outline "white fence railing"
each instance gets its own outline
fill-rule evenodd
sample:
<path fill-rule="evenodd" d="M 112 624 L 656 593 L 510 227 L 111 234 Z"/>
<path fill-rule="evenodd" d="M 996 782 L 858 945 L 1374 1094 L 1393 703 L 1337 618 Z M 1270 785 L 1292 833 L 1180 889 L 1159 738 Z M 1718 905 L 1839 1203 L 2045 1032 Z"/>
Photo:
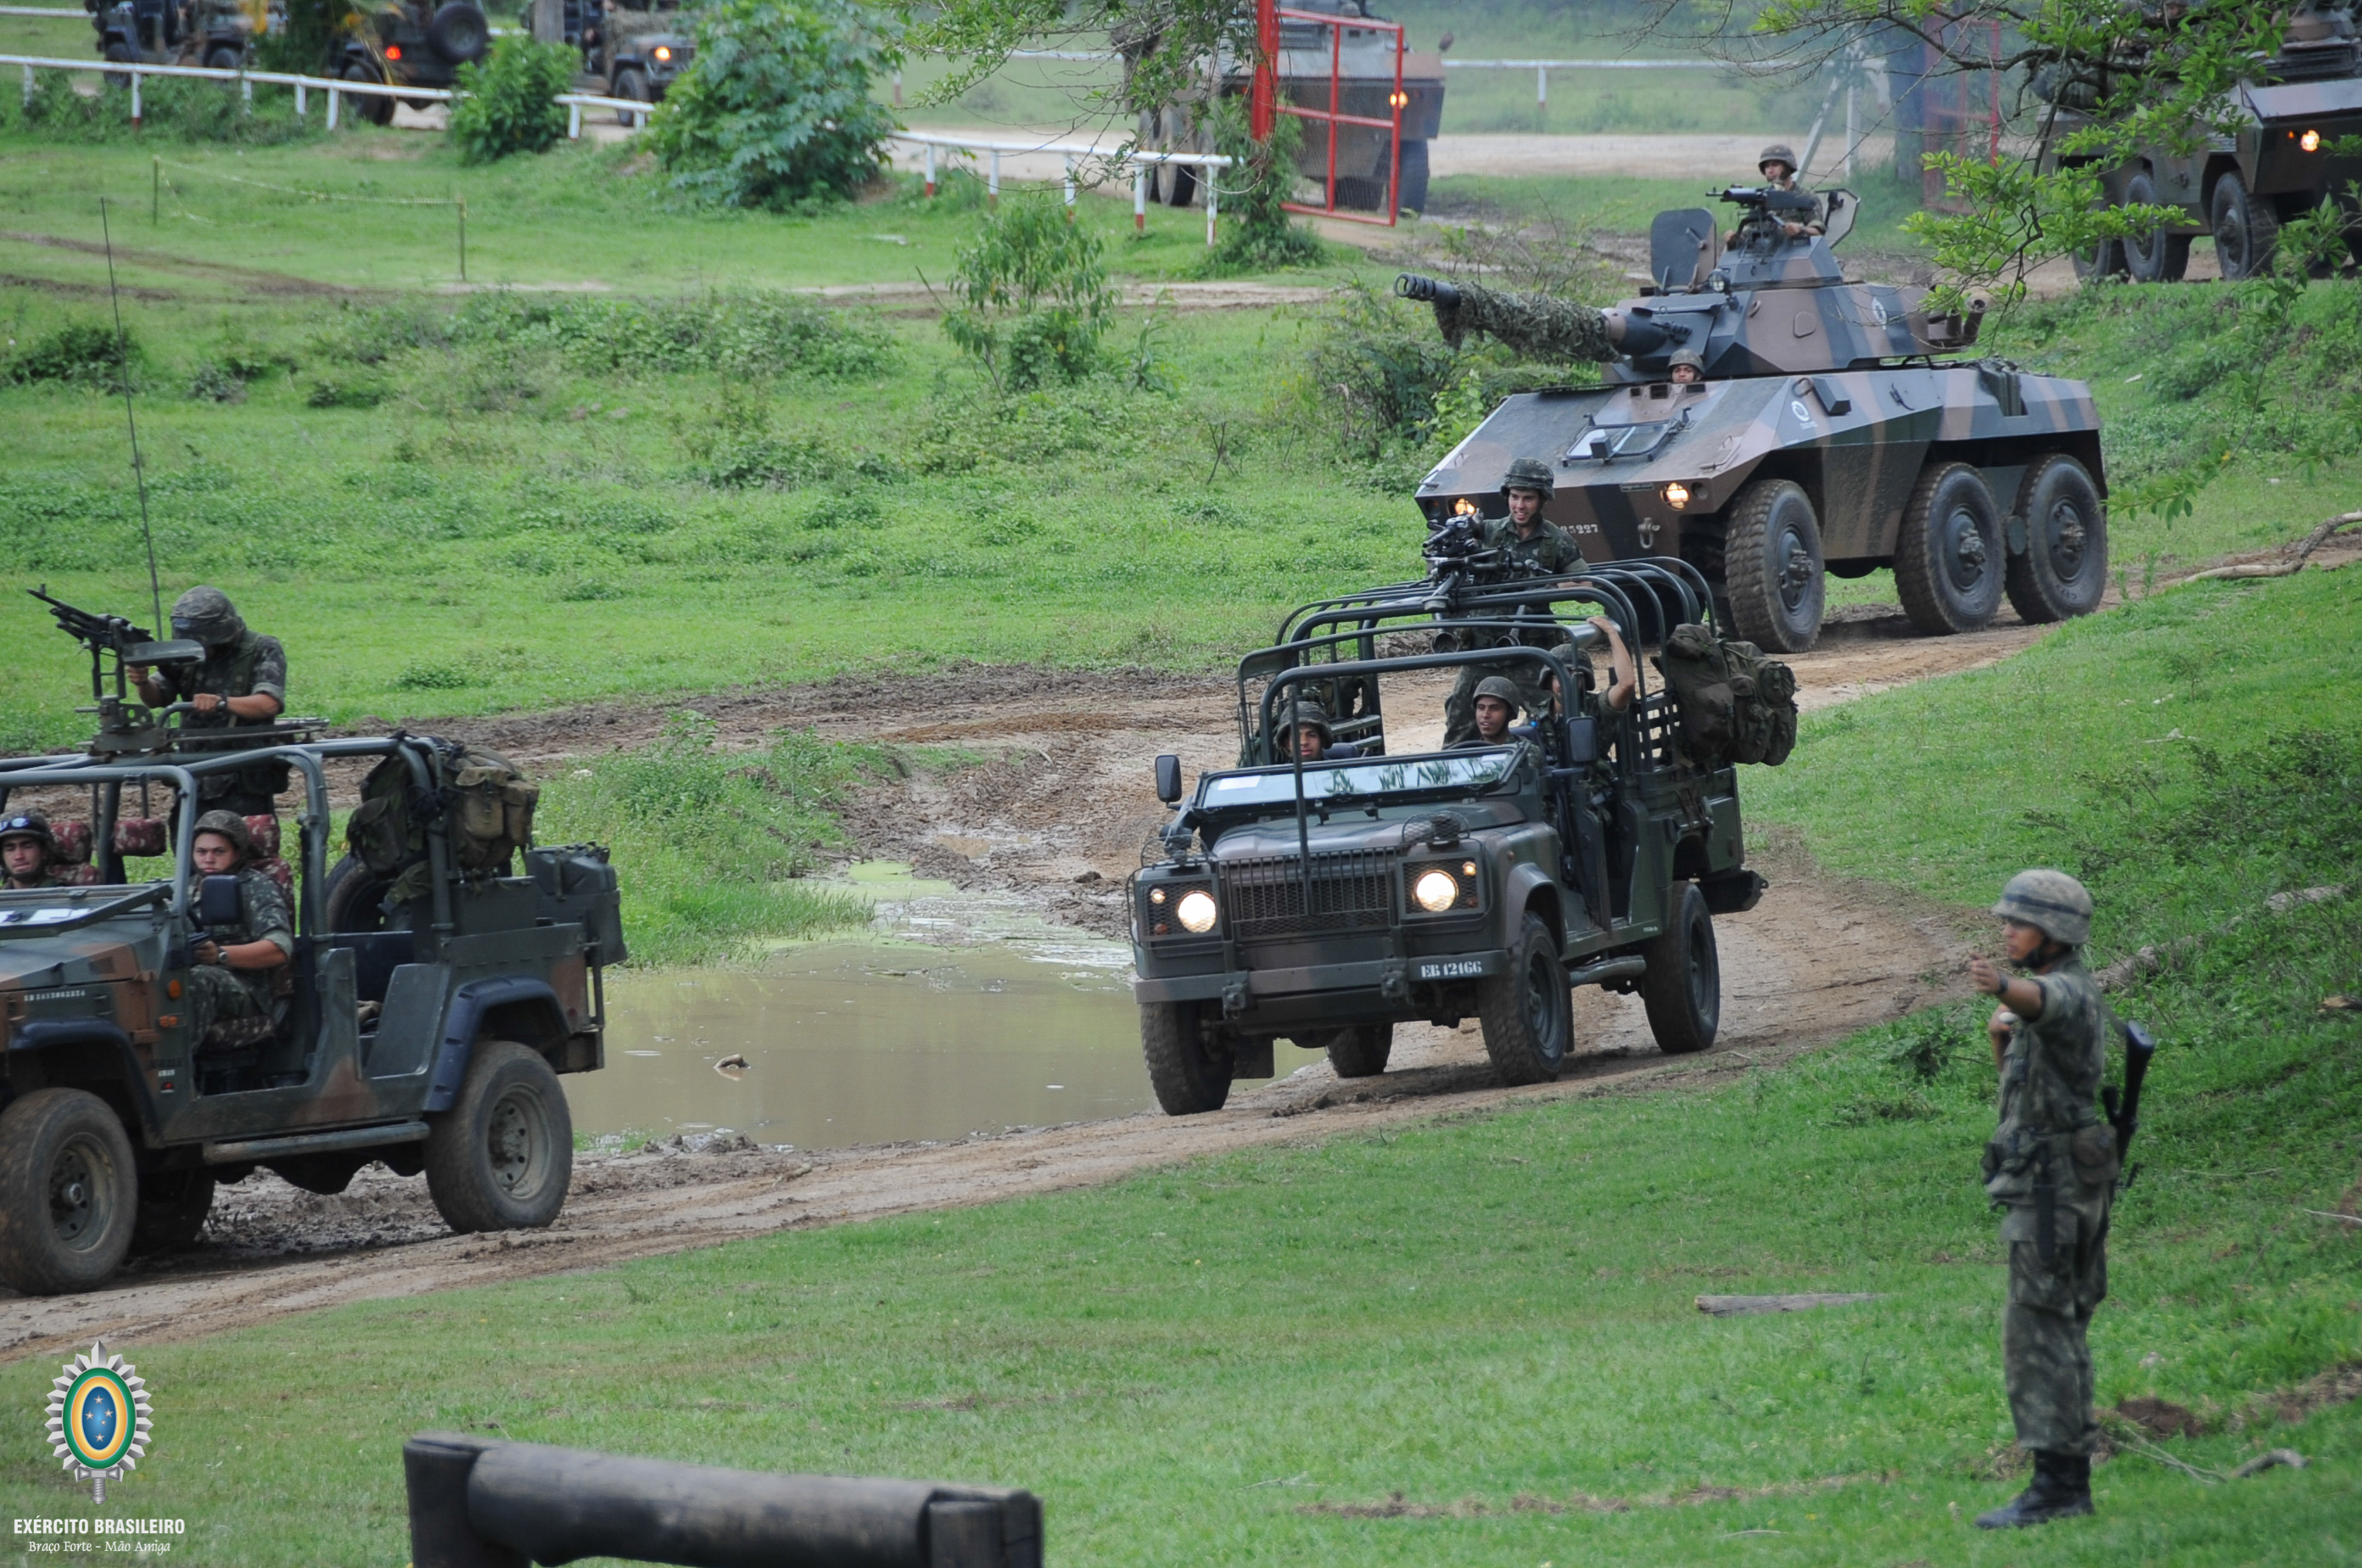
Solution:
<path fill-rule="evenodd" d="M 315 77 L 285 72 L 0 54 L 0 66 L 13 64 L 22 67 L 24 101 L 32 101 L 36 69 L 56 69 L 129 78 L 131 118 L 136 125 L 143 118 L 141 83 L 148 76 L 195 78 L 238 83 L 243 100 L 251 105 L 253 84 L 258 83 L 293 86 L 297 116 L 308 115 L 308 94 L 316 91 L 327 94 L 326 127 L 337 127 L 341 100 L 346 95 L 445 102 L 467 95 L 454 90 Z M 643 118 L 652 106 L 646 103 L 587 94 L 563 94 L 554 99 L 569 109 L 568 138 L 579 138 L 583 108 L 607 108 Z"/>
<path fill-rule="evenodd" d="M 1195 166 L 1204 170 L 1230 167 L 1231 158 L 1221 154 L 1138 149 L 1111 151 L 1094 145 L 1061 142 L 1008 141 L 947 133 L 896 131 L 889 139 L 919 145 L 924 149 L 924 189 L 930 198 L 938 193 L 938 149 L 988 153 L 988 200 L 996 201 L 1000 188 L 1002 155 L 1056 155 L 1064 160 L 1064 200 L 1070 208 L 1076 200 L 1078 166 L 1096 160 L 1111 170 L 1131 167 L 1133 187 L 1133 212 L 1136 230 L 1144 230 L 1148 181 L 1154 166 L 1169 164 Z M 1201 179 L 1205 193 L 1207 245 L 1216 243 L 1219 196 L 1217 184 L 1209 179 Z"/>

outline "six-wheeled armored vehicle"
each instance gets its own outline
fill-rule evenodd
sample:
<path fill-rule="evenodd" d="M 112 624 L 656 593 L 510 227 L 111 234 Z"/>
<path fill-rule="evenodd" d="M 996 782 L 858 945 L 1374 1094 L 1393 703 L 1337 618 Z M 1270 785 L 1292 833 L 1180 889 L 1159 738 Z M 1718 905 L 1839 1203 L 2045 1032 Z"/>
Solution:
<path fill-rule="evenodd" d="M 2090 612 L 2106 583 L 2105 489 L 2096 410 L 2085 382 L 2027 373 L 2003 359 L 1957 359 L 1977 338 L 1981 310 L 1928 315 L 1923 290 L 1848 282 L 1830 249 L 1850 227 L 1856 207 L 1849 192 L 1827 192 L 1827 234 L 1785 232 L 1815 198 L 1771 188 L 1731 187 L 1721 194 L 1743 215 L 1728 247 L 1711 210 L 1663 212 L 1651 226 L 1651 284 L 1614 311 L 1405 274 L 1396 292 L 1432 304 L 1447 338 L 1485 333 L 1540 360 L 1604 362 L 1605 383 L 1512 394 L 1422 480 L 1416 498 L 1430 524 L 1460 511 L 1500 516 L 1507 466 L 1525 458 L 1551 464 L 1556 485 L 1543 514 L 1573 535 L 1592 562 L 1675 555 L 1703 573 L 1734 633 L 1779 653 L 1810 648 L 1823 622 L 1824 572 L 1852 579 L 1892 566 L 1904 611 L 1925 633 L 1969 632 L 1991 623 L 2005 596 L 2024 619 L 2047 622 Z M 1671 374 L 1675 356 L 1693 359 L 1703 378 L 1683 385 Z"/>
<path fill-rule="evenodd" d="M 101 729 L 84 752 L 0 762 L 0 810 L 38 799 L 87 799 L 91 816 L 57 831 L 89 858 L 48 886 L 0 891 L 0 1280 L 28 1293 L 64 1293 L 97 1286 L 131 1253 L 184 1245 L 201 1230 L 216 1187 L 266 1167 L 309 1191 L 337 1193 L 371 1159 L 426 1181 L 445 1220 L 462 1232 L 546 1225 L 560 1212 L 572 1166 L 571 1121 L 557 1076 L 602 1066 L 603 968 L 624 959 L 614 872 L 598 845 L 533 846 L 513 787 L 489 799 L 450 764 L 456 748 L 419 735 L 315 741 L 302 720 L 233 730 L 188 728 L 127 697 L 123 667 L 203 658 L 200 644 L 157 641 L 127 621 L 72 613 L 91 645 Z M 240 877 L 200 874 L 193 860 L 206 778 L 263 764 L 283 766 L 299 791 L 292 866 L 277 861 L 266 816 L 260 866 L 292 890 L 293 955 L 281 966 L 273 1012 L 198 1032 L 193 973 L 206 933 L 239 917 Z M 327 768 L 359 758 L 378 765 L 371 792 L 399 803 L 411 862 L 377 890 L 415 894 L 405 902 L 353 896 L 368 877 L 359 860 L 331 867 Z M 523 826 L 522 861 L 485 850 Z M 502 825 L 485 838 L 486 806 Z"/>
<path fill-rule="evenodd" d="M 1128 887 L 1143 1050 L 1158 1102 L 1176 1116 L 1220 1108 L 1233 1079 L 1271 1076 L 1275 1038 L 1325 1051 L 1341 1077 L 1383 1072 L 1396 1022 L 1481 1019 L 1487 1055 L 1507 1082 L 1529 1084 L 1558 1077 L 1573 1050 L 1572 986 L 1639 991 L 1659 1044 L 1669 1053 L 1705 1050 L 1716 1034 L 1721 996 L 1713 916 L 1752 908 L 1765 883 L 1746 866 L 1735 769 L 1694 745 L 1669 693 L 1646 688 L 1620 712 L 1588 693 L 1586 650 L 1603 638 L 1584 614 L 1610 616 L 1631 648 L 1712 623 L 1706 581 L 1677 558 L 1621 561 L 1562 581 L 1488 581 L 1462 558 L 1438 558 L 1430 578 L 1307 605 L 1288 615 L 1276 644 L 1240 662 L 1241 766 L 1202 776 Z M 1545 674 L 1562 700 L 1489 742 L 1439 751 L 1422 739 L 1435 715 L 1387 705 L 1388 685 L 1473 668 L 1503 669 L 1539 688 Z M 1299 699 L 1320 707 L 1340 748 L 1314 761 L 1283 744 Z M 1176 805 L 1185 798 L 1177 757 L 1157 758 L 1159 798 Z M 1422 641 L 1440 651 L 1379 657 L 1380 638 L 1392 647 Z"/>

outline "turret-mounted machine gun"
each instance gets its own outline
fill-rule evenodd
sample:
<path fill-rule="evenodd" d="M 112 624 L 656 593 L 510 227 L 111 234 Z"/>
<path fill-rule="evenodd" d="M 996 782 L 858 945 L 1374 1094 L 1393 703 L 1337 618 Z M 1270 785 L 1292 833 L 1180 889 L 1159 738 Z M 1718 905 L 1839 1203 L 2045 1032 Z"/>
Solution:
<path fill-rule="evenodd" d="M 1808 225 L 1819 221 L 1823 208 L 1820 199 L 1805 191 L 1733 185 L 1714 193 L 1717 201 L 1739 205 L 1744 210 L 1736 229 L 1737 247 L 1767 248 L 1788 240 L 1786 224 Z"/>

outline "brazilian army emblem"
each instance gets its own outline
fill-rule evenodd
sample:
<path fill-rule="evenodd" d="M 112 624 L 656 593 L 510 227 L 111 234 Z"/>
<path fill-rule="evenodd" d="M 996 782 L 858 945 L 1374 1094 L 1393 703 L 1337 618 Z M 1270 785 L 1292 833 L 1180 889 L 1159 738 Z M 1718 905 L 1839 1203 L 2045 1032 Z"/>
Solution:
<path fill-rule="evenodd" d="M 63 1469 L 76 1479 L 92 1481 L 94 1502 L 104 1503 L 105 1481 L 134 1469 L 152 1437 L 149 1396 L 134 1365 L 105 1352 L 103 1342 L 94 1342 L 92 1351 L 67 1362 L 49 1397 L 47 1432 Z"/>

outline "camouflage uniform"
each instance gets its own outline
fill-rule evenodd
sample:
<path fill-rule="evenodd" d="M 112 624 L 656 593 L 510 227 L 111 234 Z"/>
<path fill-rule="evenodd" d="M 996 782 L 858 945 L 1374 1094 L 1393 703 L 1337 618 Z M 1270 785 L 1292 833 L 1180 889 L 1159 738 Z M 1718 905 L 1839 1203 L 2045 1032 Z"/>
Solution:
<path fill-rule="evenodd" d="M 283 1021 L 285 1002 L 274 994 L 279 969 L 234 969 L 219 963 L 192 966 L 186 980 L 192 1037 L 202 1043 L 216 1023 L 238 1021 L 244 1026 L 236 1032 L 259 1040 Z M 292 923 L 285 896 L 269 874 L 243 862 L 235 873 L 240 884 L 240 917 L 233 922 L 203 928 L 202 936 L 222 949 L 268 940 L 292 957 L 293 947 Z M 248 853 L 243 833 L 234 838 L 244 854 Z"/>
<path fill-rule="evenodd" d="M 2003 1356 L 2007 1391 L 2020 1444 L 2025 1449 L 2087 1457 L 2099 1438 L 2093 1413 L 2093 1371 L 2086 1337 L 2092 1312 L 2106 1294 L 2105 1244 L 2115 1176 L 2114 1132 L 2095 1108 L 2104 1067 L 2107 1012 L 2095 980 L 2078 956 L 2070 955 L 2048 973 L 2025 977 L 2044 995 L 2040 1017 L 2014 1025 L 2001 1076 L 1999 1126 L 1985 1155 L 1986 1191 L 2004 1213 L 2001 1232 L 2009 1260 L 2008 1305 L 2004 1315 Z"/>
<path fill-rule="evenodd" d="M 237 627 L 235 635 L 222 641 L 206 640 L 206 657 L 200 667 L 159 667 L 152 677 L 169 693 L 168 701 L 185 701 L 203 692 L 228 698 L 267 693 L 284 705 L 288 662 L 281 641 L 246 626 L 218 590 L 202 588 L 190 591 L 174 605 L 175 630 L 191 618 Z M 203 810 L 227 810 L 242 816 L 274 814 L 276 795 L 286 788 L 290 770 L 285 763 L 265 762 L 239 769 L 200 776 L 200 800 Z M 224 706 L 208 712 L 182 714 L 182 729 L 192 734 L 211 730 L 267 727 L 272 721 L 236 719 Z"/>
<path fill-rule="evenodd" d="M 1584 565 L 1579 546 L 1569 533 L 1539 516 L 1531 534 L 1520 536 L 1512 520 L 1504 518 L 1487 525 L 1482 540 L 1486 547 L 1503 550 L 1513 577 L 1557 577 L 1581 570 Z M 1520 660 L 1463 667 L 1446 702 L 1445 748 L 1468 743 L 1474 734 L 1473 700 L 1477 684 L 1489 676 L 1504 676 L 1514 681 L 1522 694 L 1521 712 L 1529 715 L 1546 712 L 1549 702 L 1544 667 Z M 1563 641 L 1565 632 L 1551 620 L 1529 632 L 1484 634 L 1513 646 L 1552 646 Z M 1549 617 L 1549 605 L 1520 606 L 1521 612 Z"/>
<path fill-rule="evenodd" d="M 1446 342 L 1456 350 L 1470 331 L 1490 336 L 1529 359 L 1601 363 L 1616 358 L 1606 317 L 1600 311 L 1574 302 L 1488 289 L 1467 282 L 1454 282 L 1457 301 L 1449 304 L 1438 300 L 1433 306 L 1439 328 Z"/>

